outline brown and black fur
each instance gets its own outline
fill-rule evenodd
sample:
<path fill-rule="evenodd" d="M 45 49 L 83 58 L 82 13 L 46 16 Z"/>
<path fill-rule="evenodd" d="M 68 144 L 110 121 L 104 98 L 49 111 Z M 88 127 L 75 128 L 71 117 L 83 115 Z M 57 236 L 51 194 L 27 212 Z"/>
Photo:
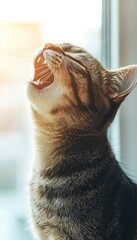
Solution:
<path fill-rule="evenodd" d="M 115 115 L 120 104 L 137 83 L 137 66 L 131 66 L 115 71 L 111 71 L 103 68 L 101 64 L 88 53 L 81 48 L 68 44 L 55 45 L 51 44 L 46 44 L 34 61 L 35 75 L 40 73 L 40 64 L 37 63 L 37 57 L 45 58 L 44 51 L 50 50 L 50 57 L 46 59 L 47 64 L 50 68 L 54 75 L 55 84 L 48 87 L 44 90 L 37 89 L 33 84 L 29 83 L 28 88 L 28 94 L 31 104 L 32 114 L 34 122 L 35 154 L 33 165 L 32 178 L 30 184 L 30 201 L 32 220 L 38 240 L 137 240 L 137 187 L 126 175 L 120 167 L 112 151 L 107 138 L 107 130 Z M 56 94 L 56 85 L 58 93 L 60 94 Z"/>

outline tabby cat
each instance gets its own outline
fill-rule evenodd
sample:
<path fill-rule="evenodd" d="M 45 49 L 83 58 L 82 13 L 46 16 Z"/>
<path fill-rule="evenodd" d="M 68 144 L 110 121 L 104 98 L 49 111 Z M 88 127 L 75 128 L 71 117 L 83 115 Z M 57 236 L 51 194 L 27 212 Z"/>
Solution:
<path fill-rule="evenodd" d="M 38 240 L 137 240 L 137 187 L 126 175 L 120 167 L 112 151 L 107 138 L 107 130 L 115 115 L 121 103 L 135 86 L 137 82 L 137 66 L 130 66 L 114 71 L 107 70 L 93 57 L 86 51 L 82 48 L 65 43 L 59 45 L 51 44 L 47 44 L 37 52 L 34 61 L 34 78 L 29 82 L 27 91 L 30 102 L 34 124 L 34 130 L 35 148 L 32 176 L 30 183 L 30 200 L 32 220 L 36 235 Z"/>

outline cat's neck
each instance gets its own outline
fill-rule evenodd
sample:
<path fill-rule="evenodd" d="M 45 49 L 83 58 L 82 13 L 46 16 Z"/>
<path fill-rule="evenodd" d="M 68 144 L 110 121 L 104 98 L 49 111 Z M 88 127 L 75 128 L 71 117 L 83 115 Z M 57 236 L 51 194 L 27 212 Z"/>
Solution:
<path fill-rule="evenodd" d="M 35 145 L 35 158 L 36 166 L 37 170 L 46 169 L 50 169 L 55 167 L 60 164 L 67 159 L 71 159 L 71 160 L 77 156 L 83 157 L 89 155 L 91 159 L 95 160 L 103 157 L 105 152 L 105 156 L 112 156 L 111 150 L 105 134 L 97 133 L 90 131 L 83 133 L 77 129 L 70 129 L 54 124 L 51 126 L 47 125 L 47 126 L 37 124 L 34 131 Z"/>

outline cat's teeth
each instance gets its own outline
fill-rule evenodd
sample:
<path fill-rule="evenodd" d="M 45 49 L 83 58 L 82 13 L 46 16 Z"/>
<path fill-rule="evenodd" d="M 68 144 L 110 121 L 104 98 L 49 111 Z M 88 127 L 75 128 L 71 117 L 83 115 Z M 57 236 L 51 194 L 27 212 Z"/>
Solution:
<path fill-rule="evenodd" d="M 40 83 L 40 79 L 37 80 L 33 82 L 35 82 L 35 85 L 39 85 Z"/>

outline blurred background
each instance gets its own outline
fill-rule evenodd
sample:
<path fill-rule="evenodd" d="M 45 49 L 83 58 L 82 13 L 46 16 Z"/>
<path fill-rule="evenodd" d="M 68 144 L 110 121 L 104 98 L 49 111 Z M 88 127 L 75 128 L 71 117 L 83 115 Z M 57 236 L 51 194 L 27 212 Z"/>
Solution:
<path fill-rule="evenodd" d="M 0 231 L 1 239 L 6 240 L 32 240 L 33 238 L 30 230 L 29 221 L 28 192 L 27 187 L 32 156 L 31 122 L 29 114 L 29 106 L 26 95 L 26 85 L 32 70 L 32 66 L 33 52 L 43 44 L 47 42 L 57 43 L 68 42 L 84 47 L 103 63 L 107 68 L 116 68 L 130 64 L 137 64 L 137 30 L 136 26 L 137 18 L 136 12 L 137 6 L 136 0 L 95 0 L 79 0 L 52 0 L 48 1 L 44 0 L 35 1 L 29 0 L 1 0 L 0 5 Z M 134 181 L 137 181 L 137 88 L 126 98 L 109 132 L 109 137 L 118 160 L 125 170 Z"/>

